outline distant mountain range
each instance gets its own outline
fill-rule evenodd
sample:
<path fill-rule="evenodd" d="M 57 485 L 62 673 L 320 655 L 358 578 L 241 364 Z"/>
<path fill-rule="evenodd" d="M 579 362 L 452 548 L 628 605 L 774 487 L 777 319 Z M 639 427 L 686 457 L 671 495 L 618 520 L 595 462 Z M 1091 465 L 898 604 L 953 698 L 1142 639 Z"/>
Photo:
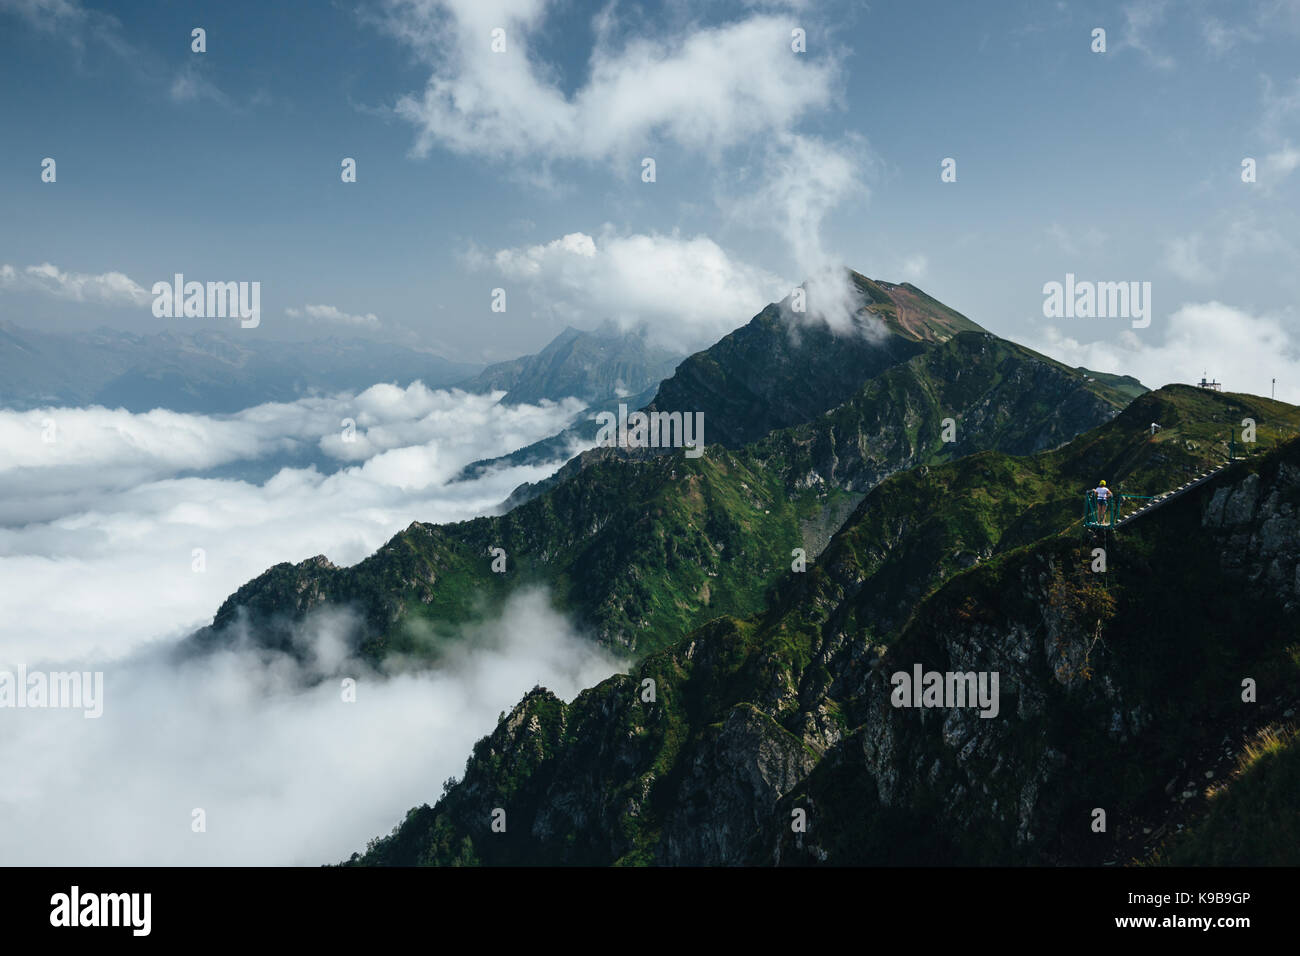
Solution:
<path fill-rule="evenodd" d="M 90 332 L 47 332 L 0 321 L 0 406 L 21 410 L 39 407 L 99 405 L 142 412 L 157 408 L 204 414 L 229 414 L 264 402 L 290 402 L 310 394 L 360 390 L 385 381 L 405 386 L 417 380 L 432 388 L 457 387 L 473 392 L 504 391 L 507 405 L 577 397 L 593 404 L 622 397 L 644 402 L 682 357 L 648 344 L 643 334 L 621 331 L 608 324 L 590 332 L 568 327 L 538 353 L 486 367 L 451 361 L 427 350 L 360 339 L 330 338 L 291 343 L 209 331 L 140 335 L 103 328 Z"/>
<path fill-rule="evenodd" d="M 643 332 L 620 330 L 608 322 L 595 330 L 583 331 L 568 327 L 537 354 L 493 365 L 460 387 L 473 391 L 507 390 L 502 403 L 534 403 L 544 400 L 559 400 L 573 395 L 590 403 L 570 424 L 559 433 L 499 457 L 472 462 L 463 469 L 459 478 L 470 479 L 495 468 L 542 464 L 569 457 L 573 448 L 591 444 L 598 433 L 597 412 L 616 410 L 621 403 L 635 410 L 646 407 L 682 356 L 649 344 Z M 537 492 L 525 485 L 511 500 L 523 501 Z"/>
<path fill-rule="evenodd" d="M 478 373 L 479 366 L 449 361 L 428 351 L 358 339 L 333 338 L 293 343 L 208 331 L 143 335 L 107 329 L 73 333 L 38 331 L 0 321 L 0 406 L 21 410 L 39 407 L 100 405 L 140 413 L 159 407 L 186 413 L 225 414 L 266 402 L 290 402 L 310 394 L 360 390 L 380 382 L 407 384 L 419 379 L 432 388 L 451 385 Z"/>
<path fill-rule="evenodd" d="M 568 327 L 537 354 L 491 365 L 461 387 L 477 391 L 506 390 L 505 402 L 509 404 L 534 404 L 544 399 L 556 400 L 572 396 L 593 404 L 612 398 L 634 396 L 657 385 L 669 375 L 683 356 L 650 344 L 642 333 L 622 331 L 607 322 L 596 330 L 584 331 Z"/>

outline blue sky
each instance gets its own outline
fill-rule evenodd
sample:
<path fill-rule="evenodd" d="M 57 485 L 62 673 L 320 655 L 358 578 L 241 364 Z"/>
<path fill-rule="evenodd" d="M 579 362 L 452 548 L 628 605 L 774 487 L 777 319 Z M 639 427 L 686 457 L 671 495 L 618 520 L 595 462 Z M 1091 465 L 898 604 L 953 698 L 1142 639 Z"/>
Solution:
<path fill-rule="evenodd" d="M 457 360 L 493 360 L 537 349 L 567 324 L 640 323 L 683 351 L 703 347 L 819 268 L 841 262 L 878 279 L 909 280 L 994 331 L 1072 362 L 1137 373 L 1153 385 L 1215 373 L 1232 387 L 1300 398 L 1300 223 L 1300 0 L 1140 0 L 1124 3 L 621 4 L 452 2 L 98 4 L 73 0 L 0 0 L 0 218 L 0 318 L 49 328 L 106 325 L 143 332 L 213 320 L 155 319 L 141 291 L 169 278 L 261 281 L 263 323 L 247 333 L 274 336 L 354 334 L 426 344 Z M 1154 321 L 1139 332 L 1120 319 L 1045 320 L 1042 286 L 1069 273 L 1097 281 L 1151 281 Z M 357 159 L 358 182 L 340 182 L 342 158 Z M 807 53 L 790 51 L 791 28 L 807 31 Z M 490 311 L 491 289 L 507 289 L 507 312 Z M 191 52 L 190 30 L 207 30 L 207 53 Z M 41 159 L 57 160 L 57 183 L 41 182 Z M 957 182 L 939 181 L 944 157 L 957 160 Z M 1243 157 L 1258 162 L 1257 183 L 1241 182 Z M 493 26 L 505 30 L 506 52 L 491 51 Z M 1107 52 L 1091 52 L 1096 27 L 1106 29 Z M 640 178 L 645 156 L 656 160 L 656 182 Z"/>

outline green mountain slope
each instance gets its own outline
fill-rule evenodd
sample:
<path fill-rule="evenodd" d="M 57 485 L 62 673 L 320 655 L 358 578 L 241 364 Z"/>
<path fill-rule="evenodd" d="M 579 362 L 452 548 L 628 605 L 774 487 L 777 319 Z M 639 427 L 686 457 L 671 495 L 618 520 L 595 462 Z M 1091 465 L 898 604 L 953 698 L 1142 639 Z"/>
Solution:
<path fill-rule="evenodd" d="M 1183 833 L 1175 836 L 1156 855 L 1160 864 L 1180 866 L 1300 866 L 1300 806 L 1295 797 L 1300 791 L 1300 740 L 1293 724 L 1280 729 L 1271 727 L 1259 731 L 1243 748 L 1229 779 L 1207 791 L 1207 813 Z"/>
<path fill-rule="evenodd" d="M 925 345 L 921 353 L 860 385 L 857 395 L 816 421 L 774 433 L 754 445 L 732 451 L 712 444 L 702 459 L 602 447 L 584 454 L 563 469 L 541 494 L 504 515 L 439 527 L 416 523 L 353 568 L 336 568 L 322 557 L 295 566 L 279 565 L 238 590 L 220 607 L 212 625 L 197 636 L 200 645 L 216 645 L 249 627 L 259 643 L 291 650 L 293 624 L 314 608 L 328 603 L 352 605 L 361 612 L 364 627 L 356 639 L 362 651 L 376 661 L 391 652 L 432 654 L 439 630 L 493 611 L 514 588 L 540 583 L 549 587 L 558 605 L 602 642 L 641 654 L 664 646 L 718 614 L 748 615 L 763 607 L 765 590 L 791 567 L 795 548 L 815 557 L 864 491 L 897 471 L 987 449 L 1022 451 L 1057 443 L 1113 417 L 1122 400 L 1066 366 L 982 332 L 962 332 Z M 506 552 L 506 573 L 492 571 L 493 547 Z M 945 417 L 954 418 L 956 442 L 942 441 Z"/>
<path fill-rule="evenodd" d="M 895 475 L 874 488 L 806 574 L 785 574 L 761 615 L 719 618 L 566 704 L 537 688 L 474 750 L 462 779 L 433 807 L 420 807 L 355 863 L 1099 863 L 1123 858 L 1137 823 L 1171 812 L 1166 782 L 1186 772 L 1189 758 L 1237 722 L 1266 720 L 1295 699 L 1300 679 L 1294 647 L 1300 626 L 1300 443 L 1292 440 L 1229 469 L 1106 541 L 1082 543 L 1077 518 L 1081 492 L 1101 473 L 1148 492 L 1164 490 L 1222 460 L 1227 426 L 1247 414 L 1260 424 L 1262 452 L 1300 428 L 1300 409 L 1257 398 L 1174 386 L 1145 396 L 1121 416 L 1054 451 L 1023 458 L 990 453 Z M 889 675 L 917 666 L 938 671 L 997 671 L 1001 679 L 998 717 L 984 720 L 974 710 L 893 708 Z M 1256 710 L 1241 701 L 1243 675 L 1259 682 Z M 1097 543 L 1111 552 L 1105 574 L 1091 571 Z M 495 807 L 508 813 L 507 833 L 489 829 Z M 1091 828 L 1097 807 L 1109 815 L 1106 833 Z M 791 830 L 794 810 L 806 815 L 806 832 Z"/>

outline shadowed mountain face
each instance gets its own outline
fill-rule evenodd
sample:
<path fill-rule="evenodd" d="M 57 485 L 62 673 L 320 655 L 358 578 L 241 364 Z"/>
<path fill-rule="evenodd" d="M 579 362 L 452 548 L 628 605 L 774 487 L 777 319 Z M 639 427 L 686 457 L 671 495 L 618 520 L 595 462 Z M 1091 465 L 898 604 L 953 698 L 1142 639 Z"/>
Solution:
<path fill-rule="evenodd" d="M 245 334 L 205 331 L 186 333 L 169 332 L 145 336 L 105 329 L 84 333 L 50 333 L 0 323 L 0 406 L 24 410 L 37 407 L 101 405 L 141 413 L 158 407 L 186 413 L 229 414 L 265 402 L 290 402 L 309 394 L 360 390 L 381 382 L 408 384 L 419 379 L 432 388 L 450 385 L 472 373 L 476 366 L 452 362 L 430 352 L 364 340 L 332 338 L 305 342 L 272 341 Z"/>
<path fill-rule="evenodd" d="M 522 404 L 576 397 L 593 404 L 620 396 L 633 396 L 657 384 L 670 373 L 682 356 L 649 344 L 642 333 L 620 331 L 611 324 L 592 331 L 584 331 L 568 327 L 537 354 L 492 365 L 462 386 L 475 391 L 507 390 L 504 403 Z"/>
<path fill-rule="evenodd" d="M 1179 863 L 1237 859 L 1252 836 L 1232 827 L 1285 803 L 1265 774 L 1294 774 L 1294 742 L 1286 736 L 1243 783 L 1230 782 L 1235 749 L 1260 725 L 1294 711 L 1300 687 L 1300 440 L 1277 441 L 1300 430 L 1300 409 L 1264 399 L 1172 386 L 1139 398 L 1128 412 L 1058 449 L 1023 458 L 990 452 L 898 474 L 875 486 L 808 571 L 784 573 L 758 615 L 718 618 L 567 704 L 536 688 L 476 746 L 462 778 L 433 806 L 420 807 L 353 861 L 368 864 L 1027 864 L 1126 862 L 1152 852 L 1180 819 L 1194 820 L 1202 786 L 1217 776 L 1240 795 L 1214 810 L 1204 827 L 1227 844 L 1199 834 L 1174 846 Z M 1229 428 L 1247 415 L 1261 424 L 1260 451 L 1113 537 L 1080 538 L 1081 492 L 1103 473 L 1127 490 L 1151 493 L 1175 487 L 1222 460 Z M 898 706 L 895 674 L 922 671 L 999 674 L 995 708 Z M 1242 676 L 1258 682 L 1258 703 L 1243 704 Z M 510 815 L 507 833 L 490 831 L 496 806 Z M 1091 829 L 1094 807 L 1107 809 L 1107 833 Z M 1295 864 L 1295 853 L 1272 847 L 1271 859 Z M 1105 571 L 1096 570 L 1097 546 L 1109 552 Z"/>
<path fill-rule="evenodd" d="M 861 303 L 857 331 L 833 331 L 829 325 L 793 314 L 790 299 L 770 306 L 710 348 L 685 360 L 662 386 L 650 408 L 657 411 L 703 412 L 708 426 L 707 441 L 735 448 L 762 437 L 773 430 L 806 422 L 851 398 L 866 380 L 962 332 L 984 332 L 979 326 L 911 286 L 877 282 L 850 272 L 851 284 Z"/>
<path fill-rule="evenodd" d="M 335 567 L 322 557 L 296 566 L 281 564 L 238 590 L 197 638 L 201 646 L 221 645 L 248 627 L 257 642 L 290 650 L 293 624 L 321 604 L 351 604 L 364 622 L 354 641 L 374 661 L 394 652 L 422 656 L 430 631 L 493 612 L 514 589 L 538 583 L 549 587 L 556 603 L 602 643 L 640 655 L 663 647 L 714 616 L 751 614 L 763 608 L 765 590 L 789 569 L 794 548 L 816 556 L 865 492 L 892 473 L 989 449 L 1022 454 L 1056 445 L 1113 417 L 1125 401 L 1107 385 L 983 331 L 955 331 L 965 321 L 935 306 L 930 340 L 915 340 L 918 319 L 910 318 L 912 331 L 893 336 L 910 356 L 873 375 L 855 352 L 821 351 L 817 337 L 801 329 L 790 362 L 807 369 L 839 355 L 845 380 L 857 376 L 857 387 L 839 407 L 734 450 L 711 444 L 703 458 L 689 459 L 680 452 L 597 448 L 573 460 L 524 503 L 505 514 L 442 527 L 416 523 L 352 569 Z M 492 548 L 505 549 L 509 572 L 492 572 Z M 804 379 L 795 377 L 785 388 L 803 394 Z"/>

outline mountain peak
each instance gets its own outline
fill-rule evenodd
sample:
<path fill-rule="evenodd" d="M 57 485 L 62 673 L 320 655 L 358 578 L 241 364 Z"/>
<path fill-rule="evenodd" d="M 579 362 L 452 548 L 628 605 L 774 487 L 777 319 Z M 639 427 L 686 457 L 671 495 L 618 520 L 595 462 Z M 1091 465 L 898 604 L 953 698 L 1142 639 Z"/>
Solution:
<path fill-rule="evenodd" d="M 462 386 L 474 391 L 502 389 L 508 392 L 504 400 L 507 404 L 534 403 L 545 399 L 558 400 L 572 396 L 594 403 L 622 394 L 638 394 L 668 376 L 681 356 L 650 344 L 641 332 L 624 330 L 607 319 L 594 330 L 579 329 L 569 325 L 537 353 L 492 365 Z"/>
<path fill-rule="evenodd" d="M 758 439 L 773 430 L 806 422 L 852 397 L 868 379 L 964 332 L 991 335 L 985 329 L 911 285 L 872 280 L 852 270 L 844 270 L 852 289 L 831 287 L 829 297 L 844 302 L 846 290 L 856 302 L 851 324 L 811 321 L 791 311 L 791 298 L 775 303 L 707 349 L 684 360 L 662 384 L 650 409 L 657 411 L 700 411 L 710 420 L 711 441 L 733 448 Z M 820 278 L 806 281 L 810 301 L 819 295 Z"/>
<path fill-rule="evenodd" d="M 942 342 L 963 331 L 988 332 L 983 327 L 935 299 L 914 285 L 906 282 L 899 284 L 869 278 L 850 269 L 849 276 L 855 288 L 867 300 L 865 309 L 882 320 L 891 332 L 913 341 Z"/>

